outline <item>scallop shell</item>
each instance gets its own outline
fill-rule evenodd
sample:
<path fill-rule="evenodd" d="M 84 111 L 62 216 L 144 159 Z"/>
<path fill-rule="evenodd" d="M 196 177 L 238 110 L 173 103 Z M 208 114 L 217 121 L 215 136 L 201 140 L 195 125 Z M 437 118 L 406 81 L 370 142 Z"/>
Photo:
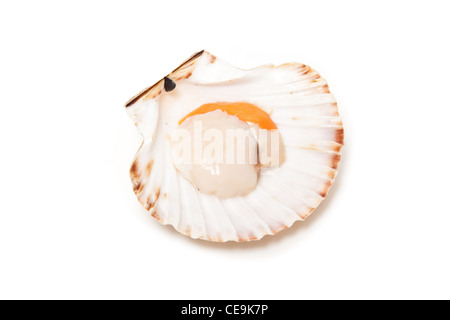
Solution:
<path fill-rule="evenodd" d="M 178 231 L 190 237 L 214 241 L 246 241 L 259 239 L 266 235 L 273 235 L 310 215 L 326 196 L 335 179 L 343 145 L 343 128 L 335 99 L 331 93 L 325 80 L 311 67 L 298 63 L 289 63 L 277 66 L 267 65 L 249 70 L 244 70 L 231 66 L 204 50 L 194 55 L 165 77 L 130 100 L 126 105 L 127 112 L 138 128 L 143 137 L 143 143 L 136 156 L 130 171 L 134 191 L 139 201 L 155 219 L 162 223 L 171 225 Z M 176 127 L 179 119 L 202 104 L 216 101 L 248 101 L 267 111 L 280 130 L 285 145 L 286 159 L 275 175 L 260 175 L 256 189 L 247 196 L 222 199 L 201 193 L 178 173 L 171 162 L 169 135 Z"/>

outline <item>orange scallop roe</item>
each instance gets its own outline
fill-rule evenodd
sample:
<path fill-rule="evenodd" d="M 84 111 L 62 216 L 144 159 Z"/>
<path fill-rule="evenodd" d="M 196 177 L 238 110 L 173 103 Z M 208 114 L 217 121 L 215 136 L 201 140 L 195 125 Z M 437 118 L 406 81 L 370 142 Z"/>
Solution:
<path fill-rule="evenodd" d="M 252 104 L 244 102 L 218 102 L 212 103 L 205 104 L 194 110 L 180 120 L 179 123 L 180 124 L 188 118 L 195 115 L 202 114 L 213 111 L 217 110 L 221 110 L 228 113 L 230 115 L 235 116 L 242 121 L 247 122 L 251 122 L 257 124 L 262 129 L 272 130 L 273 129 L 277 129 L 276 125 L 270 117 L 269 114 L 258 107 Z"/>

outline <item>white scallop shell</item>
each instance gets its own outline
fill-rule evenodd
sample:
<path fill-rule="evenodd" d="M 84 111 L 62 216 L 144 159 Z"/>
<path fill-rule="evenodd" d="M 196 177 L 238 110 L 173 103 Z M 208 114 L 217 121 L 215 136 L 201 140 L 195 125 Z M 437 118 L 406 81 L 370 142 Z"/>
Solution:
<path fill-rule="evenodd" d="M 238 69 L 218 59 L 208 52 L 202 51 L 193 56 L 167 76 L 176 83 L 176 88 L 169 92 L 164 90 L 164 78 L 126 103 L 126 109 L 145 139 L 130 170 L 134 190 L 141 204 L 162 224 L 170 224 L 178 231 L 191 237 L 214 241 L 246 241 L 259 239 L 266 235 L 272 235 L 290 226 L 296 221 L 306 219 L 326 196 L 335 179 L 340 158 L 340 150 L 343 144 L 343 129 L 336 102 L 323 78 L 313 69 L 303 64 L 291 63 L 278 66 L 268 65 L 249 70 Z M 168 137 L 183 116 L 203 104 L 218 101 L 236 102 L 245 101 L 256 105 L 267 111 L 280 130 L 286 149 L 286 160 L 275 175 L 261 175 L 256 189 L 247 196 L 221 200 L 214 196 L 202 194 L 176 171 L 172 163 Z"/>

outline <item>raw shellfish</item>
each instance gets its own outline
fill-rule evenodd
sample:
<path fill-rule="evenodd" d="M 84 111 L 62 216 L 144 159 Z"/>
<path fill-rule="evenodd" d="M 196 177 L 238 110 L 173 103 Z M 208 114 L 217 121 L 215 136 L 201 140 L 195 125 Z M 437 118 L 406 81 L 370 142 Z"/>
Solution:
<path fill-rule="evenodd" d="M 289 63 L 277 66 L 267 65 L 249 70 L 244 70 L 231 66 L 204 50 L 194 55 L 165 77 L 130 100 L 126 105 L 127 112 L 138 128 L 144 139 L 130 170 L 133 187 L 139 201 L 159 223 L 172 225 L 178 231 L 191 237 L 214 241 L 246 241 L 259 239 L 266 235 L 272 235 L 290 226 L 296 221 L 306 219 L 326 196 L 335 179 L 340 158 L 340 151 L 343 144 L 343 129 L 336 102 L 323 78 L 313 68 L 297 63 Z M 209 194 L 191 181 L 174 165 L 171 140 L 173 133 L 192 112 L 201 106 L 224 102 L 231 103 L 232 107 L 222 108 L 221 112 L 210 108 L 208 112 L 217 116 L 230 110 L 238 104 L 247 104 L 261 109 L 267 116 L 263 115 L 257 119 L 270 118 L 279 130 L 283 144 L 284 160 L 273 174 L 259 174 L 255 185 L 243 192 L 221 197 L 214 194 L 215 187 Z M 230 125 L 240 126 L 236 121 L 248 121 L 241 112 L 229 113 L 241 120 L 230 121 Z M 260 120 L 255 120 L 256 124 L 262 127 Z M 251 116 L 254 112 L 246 112 Z"/>

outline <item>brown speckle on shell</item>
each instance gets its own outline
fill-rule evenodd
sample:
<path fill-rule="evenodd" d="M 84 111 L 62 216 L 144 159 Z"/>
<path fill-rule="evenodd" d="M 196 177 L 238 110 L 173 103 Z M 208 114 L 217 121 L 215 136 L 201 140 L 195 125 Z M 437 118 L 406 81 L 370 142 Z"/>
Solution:
<path fill-rule="evenodd" d="M 334 153 L 330 161 L 329 167 L 335 170 L 337 170 L 338 166 L 340 161 L 341 155 L 336 153 L 335 155 Z"/>
<path fill-rule="evenodd" d="M 319 82 L 317 81 L 321 80 L 321 76 L 318 74 L 317 74 L 313 76 L 311 80 L 311 82 Z"/>
<path fill-rule="evenodd" d="M 148 199 L 146 207 L 147 211 L 149 211 L 154 207 L 157 202 L 160 195 L 160 189 L 158 188 L 156 192 L 153 200 L 149 199 Z"/>
<path fill-rule="evenodd" d="M 139 194 L 143 191 L 144 185 L 141 181 L 139 173 L 139 169 L 138 166 L 137 161 L 134 161 L 130 169 L 130 174 L 132 182 L 134 192 L 136 193 L 134 194 Z"/>
<path fill-rule="evenodd" d="M 176 80 L 180 80 L 187 79 L 192 75 L 192 72 L 182 72 L 184 73 L 180 73 L 177 77 L 176 75 Z"/>
<path fill-rule="evenodd" d="M 340 128 L 336 130 L 335 137 L 335 142 L 341 145 L 345 144 L 344 143 L 344 132 L 343 128 Z"/>
<path fill-rule="evenodd" d="M 196 64 L 196 60 L 204 53 L 204 49 L 203 51 L 198 52 L 192 56 L 178 67 L 172 71 L 173 72 L 168 75 L 174 80 L 180 80 L 189 78 L 191 76 Z"/>
<path fill-rule="evenodd" d="M 332 169 L 329 169 L 326 173 L 326 174 L 328 178 L 328 179 L 333 180 L 335 179 L 336 175 L 336 170 Z"/>
<path fill-rule="evenodd" d="M 163 80 L 159 81 L 153 85 L 145 89 L 135 96 L 128 101 L 125 105 L 125 107 L 129 107 L 131 106 L 141 99 L 146 100 L 152 99 L 156 97 L 161 94 L 162 90 L 162 88 Z"/>
<path fill-rule="evenodd" d="M 305 75 L 312 72 L 312 68 L 306 65 L 303 65 L 299 66 L 299 71 L 301 75 Z"/>
<path fill-rule="evenodd" d="M 183 233 L 188 236 L 191 237 L 191 226 L 189 225 L 187 225 L 186 228 Z"/>
<path fill-rule="evenodd" d="M 341 144 L 335 144 L 330 147 L 332 152 L 340 152 L 341 149 L 343 145 Z"/>
<path fill-rule="evenodd" d="M 275 235 L 281 231 L 285 229 L 286 226 L 282 225 L 276 227 L 272 227 L 270 228 L 272 236 L 273 235 Z"/>
<path fill-rule="evenodd" d="M 305 220 L 306 218 L 312 214 L 315 209 L 314 207 L 311 207 L 307 209 L 304 213 L 300 215 L 301 219 Z"/>
<path fill-rule="evenodd" d="M 133 185 L 133 191 L 136 193 L 134 194 L 139 194 L 143 191 L 144 185 L 140 182 L 135 182 Z"/>
<path fill-rule="evenodd" d="M 151 217 L 153 217 L 160 222 L 162 222 L 162 220 L 157 210 L 155 209 L 151 215 L 153 216 Z"/>
<path fill-rule="evenodd" d="M 192 55 L 192 56 L 182 63 L 182 64 L 172 71 L 172 73 L 174 73 L 179 70 L 185 67 L 198 58 L 204 53 L 204 50 L 202 50 L 198 52 Z"/>
<path fill-rule="evenodd" d="M 139 178 L 138 177 L 138 166 L 137 161 L 134 161 L 130 169 L 130 174 L 133 179 Z"/>
<path fill-rule="evenodd" d="M 320 151 L 320 150 L 317 145 L 313 144 L 305 146 L 300 146 L 297 148 L 304 150 Z"/>
<path fill-rule="evenodd" d="M 149 161 L 146 167 L 146 172 L 148 176 L 151 174 L 152 169 L 154 161 L 152 160 L 150 161 Z"/>
<path fill-rule="evenodd" d="M 330 181 L 326 181 L 325 184 L 325 186 L 321 192 L 319 193 L 321 197 L 325 198 L 328 192 L 332 185 L 332 182 Z"/>

